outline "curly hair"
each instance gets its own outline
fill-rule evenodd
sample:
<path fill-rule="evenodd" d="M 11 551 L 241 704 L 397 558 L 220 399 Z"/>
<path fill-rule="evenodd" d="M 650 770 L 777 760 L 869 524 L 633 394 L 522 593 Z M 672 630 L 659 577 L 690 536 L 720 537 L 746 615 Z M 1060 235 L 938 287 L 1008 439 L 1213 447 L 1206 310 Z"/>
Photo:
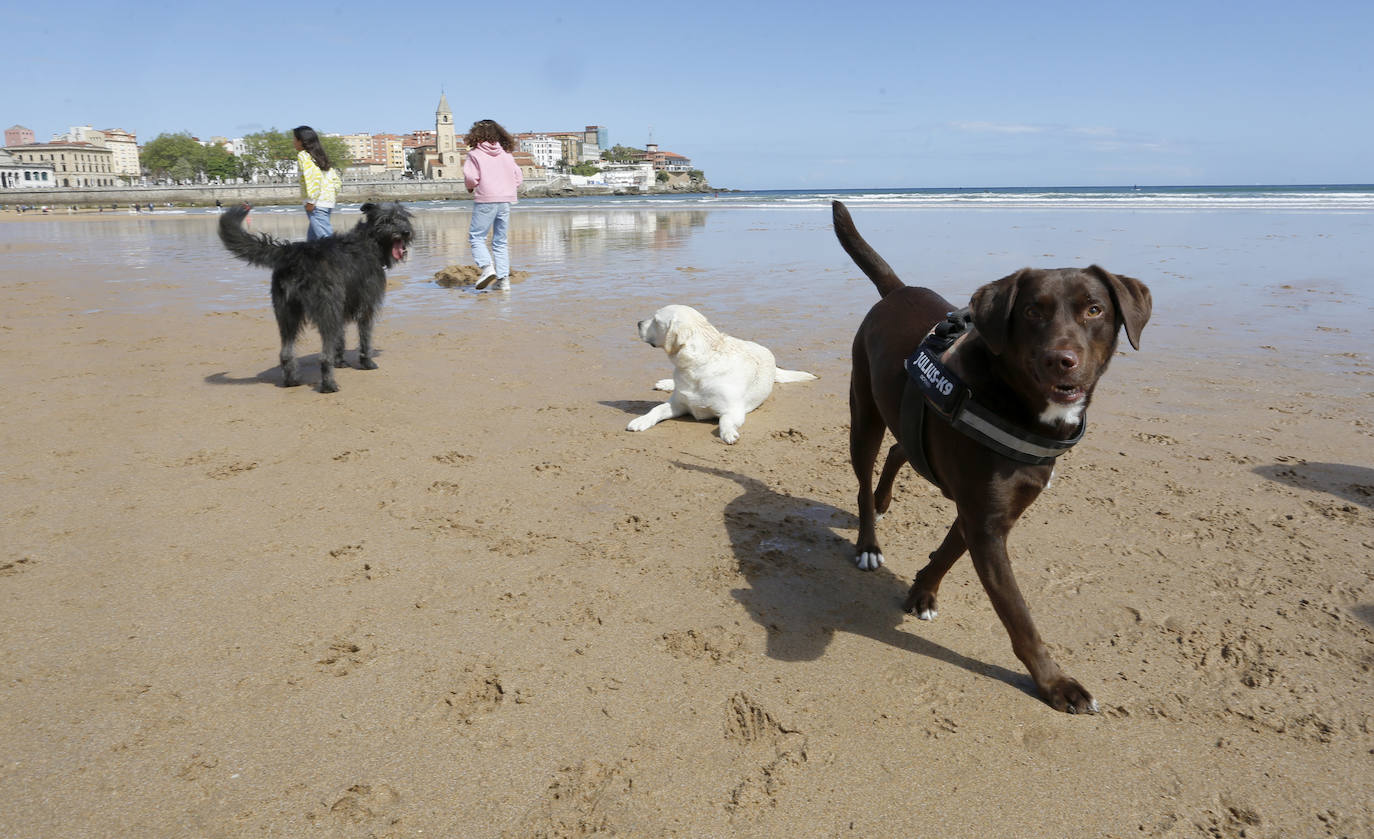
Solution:
<path fill-rule="evenodd" d="M 514 152 L 515 142 L 510 133 L 494 120 L 484 119 L 474 122 L 464 139 L 469 148 L 475 148 L 482 142 L 494 142 L 500 145 L 506 152 Z"/>

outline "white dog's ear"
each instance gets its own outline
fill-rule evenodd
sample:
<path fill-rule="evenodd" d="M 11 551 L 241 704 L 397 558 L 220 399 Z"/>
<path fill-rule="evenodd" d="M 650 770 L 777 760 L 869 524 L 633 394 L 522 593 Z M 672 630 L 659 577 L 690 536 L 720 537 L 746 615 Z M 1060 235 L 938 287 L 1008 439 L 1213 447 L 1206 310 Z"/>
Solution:
<path fill-rule="evenodd" d="M 691 336 L 691 329 L 682 324 L 679 318 L 674 318 L 666 324 L 664 331 L 664 348 L 669 356 L 676 356 L 688 342 Z"/>

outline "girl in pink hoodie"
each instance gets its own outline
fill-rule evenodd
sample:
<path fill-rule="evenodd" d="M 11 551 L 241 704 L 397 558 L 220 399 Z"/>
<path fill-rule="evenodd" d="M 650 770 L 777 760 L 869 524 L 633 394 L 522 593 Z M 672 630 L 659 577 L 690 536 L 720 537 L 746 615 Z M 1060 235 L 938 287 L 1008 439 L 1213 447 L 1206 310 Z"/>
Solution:
<path fill-rule="evenodd" d="M 474 204 L 470 226 L 470 244 L 474 260 L 482 271 L 475 288 L 482 290 L 498 279 L 501 287 L 508 286 L 509 264 L 507 236 L 510 208 L 518 199 L 518 189 L 524 178 L 511 153 L 515 145 L 513 138 L 505 129 L 493 120 L 479 120 L 473 124 L 465 138 L 469 153 L 463 167 L 466 188 L 473 194 Z M 488 232 L 493 233 L 490 251 L 486 242 Z"/>

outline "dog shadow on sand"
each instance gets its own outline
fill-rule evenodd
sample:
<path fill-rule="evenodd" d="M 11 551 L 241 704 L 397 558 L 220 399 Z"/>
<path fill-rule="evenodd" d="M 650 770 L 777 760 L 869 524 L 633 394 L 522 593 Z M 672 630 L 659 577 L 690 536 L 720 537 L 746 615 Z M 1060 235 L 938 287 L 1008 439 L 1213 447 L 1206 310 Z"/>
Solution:
<path fill-rule="evenodd" d="M 227 370 L 204 377 L 205 383 L 215 385 L 253 385 L 268 384 L 279 387 L 283 385 L 284 375 L 280 365 L 274 365 L 252 376 L 232 376 Z M 320 386 L 319 353 L 298 356 L 300 385 L 317 391 Z M 358 369 L 356 351 L 350 351 L 345 353 L 345 359 L 348 363 L 346 367 L 334 369 Z M 383 353 L 379 350 L 374 350 L 373 359 L 379 358 Z"/>
<path fill-rule="evenodd" d="M 915 634 L 915 620 L 901 608 L 910 584 L 885 567 L 862 573 L 848 561 L 854 550 L 850 541 L 832 531 L 834 527 L 857 528 L 857 516 L 828 504 L 779 493 L 757 479 L 721 469 L 675 461 L 676 467 L 734 481 L 744 491 L 724 509 L 724 521 L 740 571 L 749 580 L 749 587 L 733 590 L 732 595 L 767 632 L 766 653 L 778 661 L 811 661 L 822 657 L 837 631 L 856 634 L 980 675 L 996 679 L 1033 697 L 1037 695 L 1030 677 L 995 664 L 977 661 Z"/>
<path fill-rule="evenodd" d="M 1346 464 L 1302 461 L 1291 463 L 1279 463 L 1257 466 L 1253 471 L 1262 477 L 1300 489 L 1325 493 L 1355 504 L 1374 509 L 1374 468 Z"/>

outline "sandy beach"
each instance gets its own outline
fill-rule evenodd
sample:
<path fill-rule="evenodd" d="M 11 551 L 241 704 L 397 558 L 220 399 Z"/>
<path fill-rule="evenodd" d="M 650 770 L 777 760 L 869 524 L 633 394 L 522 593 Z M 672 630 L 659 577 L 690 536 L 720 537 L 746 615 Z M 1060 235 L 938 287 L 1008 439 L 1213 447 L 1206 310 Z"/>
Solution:
<path fill-rule="evenodd" d="M 1101 715 L 1059 715 L 1038 699 L 966 557 L 948 575 L 936 622 L 920 622 L 899 608 L 909 583 L 954 517 L 952 505 L 907 469 L 879 530 L 889 565 L 870 574 L 852 567 L 856 485 L 847 459 L 849 340 L 877 293 L 835 244 L 827 211 L 530 205 L 512 217 L 512 263 L 526 274 L 507 294 L 441 287 L 434 272 L 469 262 L 462 207 L 419 208 L 413 256 L 395 271 L 377 335 L 379 371 L 339 370 L 339 394 L 282 388 L 265 272 L 233 261 L 215 239 L 213 214 L 0 216 L 0 354 L 5 359 L 0 500 L 0 835 L 14 837 L 436 836 L 441 837 L 1374 837 L 1374 374 L 1369 216 L 1313 213 L 1112 213 L 854 209 L 858 226 L 901 275 L 956 299 L 1020 267 L 1099 264 L 1150 284 L 1157 308 L 1137 353 L 1123 346 L 1097 391 L 1084 442 L 1060 460 L 1058 478 L 1012 532 L 1011 550 L 1021 588 L 1058 661 L 1099 698 Z M 635 340 L 634 323 L 665 303 L 693 304 L 725 332 L 768 345 L 782 366 L 817 373 L 819 381 L 779 386 L 728 447 L 709 423 L 675 420 L 634 435 L 624 425 L 663 398 L 650 385 L 672 371 L 664 354 Z M 255 211 L 254 229 L 303 238 L 302 215 Z M 301 344 L 314 383 L 315 334 Z"/>

